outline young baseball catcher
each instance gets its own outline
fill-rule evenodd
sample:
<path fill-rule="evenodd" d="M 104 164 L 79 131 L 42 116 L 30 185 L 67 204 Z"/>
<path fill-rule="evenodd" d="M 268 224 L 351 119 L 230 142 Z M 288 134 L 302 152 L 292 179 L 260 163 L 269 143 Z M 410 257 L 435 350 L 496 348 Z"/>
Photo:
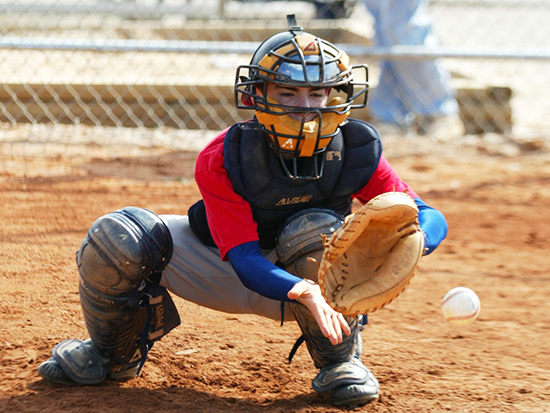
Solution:
<path fill-rule="evenodd" d="M 96 219 L 77 252 L 80 300 L 90 339 L 63 341 L 52 350 L 52 357 L 40 366 L 37 373 L 51 381 L 70 384 L 95 384 L 107 379 L 127 379 L 138 375 L 153 343 L 179 324 L 179 316 L 168 292 L 195 303 L 227 313 L 254 314 L 278 321 L 297 321 L 303 334 L 289 357 L 304 340 L 318 372 L 312 383 L 314 391 L 329 392 L 337 405 L 356 406 L 370 402 L 379 396 L 379 382 L 361 361 L 363 316 L 384 306 L 402 292 L 414 274 L 421 256 L 432 252 L 446 236 L 447 225 L 442 213 L 426 205 L 406 182 L 402 181 L 383 155 L 379 133 L 366 122 L 349 118 L 350 109 L 366 107 L 368 85 L 366 65 L 351 66 L 348 56 L 332 44 L 297 27 L 294 16 L 288 16 L 290 29 L 270 37 L 259 46 L 249 64 L 237 68 L 235 99 L 237 107 L 255 110 L 253 118 L 224 130 L 203 149 L 197 158 L 195 177 L 203 198 L 190 208 L 187 215 L 158 215 L 144 209 L 129 206 Z M 353 198 L 365 205 L 352 215 Z"/>

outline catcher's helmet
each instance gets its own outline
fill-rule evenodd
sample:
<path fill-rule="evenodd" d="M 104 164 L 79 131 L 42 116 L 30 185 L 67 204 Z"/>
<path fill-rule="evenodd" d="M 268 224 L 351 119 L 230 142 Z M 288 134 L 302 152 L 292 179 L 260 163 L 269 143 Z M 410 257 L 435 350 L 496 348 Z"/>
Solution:
<path fill-rule="evenodd" d="M 366 65 L 350 66 L 348 55 L 332 44 L 297 27 L 294 16 L 287 16 L 290 30 L 273 35 L 262 43 L 255 52 L 249 65 L 238 66 L 235 87 L 235 103 L 238 109 L 255 109 L 255 114 L 262 130 L 266 133 L 272 147 L 280 157 L 287 175 L 295 179 L 318 179 L 322 174 L 326 148 L 336 134 L 339 126 L 348 118 L 350 109 L 366 107 L 368 84 L 368 71 Z M 284 87 L 294 88 L 301 87 L 328 89 L 331 94 L 329 102 L 323 107 L 300 107 L 281 104 L 271 97 L 267 97 L 267 86 L 268 82 Z M 359 70 L 364 70 L 364 82 L 354 80 L 354 73 Z M 304 158 L 313 158 L 313 165 L 305 169 L 297 165 L 304 165 Z M 360 103 L 353 103 L 358 98 Z"/>

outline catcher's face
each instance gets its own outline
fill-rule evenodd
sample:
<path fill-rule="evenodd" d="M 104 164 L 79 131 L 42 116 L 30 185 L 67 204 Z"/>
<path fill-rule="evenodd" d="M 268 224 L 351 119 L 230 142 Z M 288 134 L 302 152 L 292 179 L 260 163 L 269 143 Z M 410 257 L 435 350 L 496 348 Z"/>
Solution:
<path fill-rule="evenodd" d="M 268 83 L 266 89 L 267 97 L 274 99 L 280 104 L 284 106 L 302 108 L 322 108 L 326 106 L 328 98 L 329 88 L 291 87 L 272 83 Z M 302 121 L 302 113 L 289 112 L 289 116 L 298 121 Z M 308 113 L 305 120 L 307 122 L 312 120 L 318 115 L 315 113 Z"/>

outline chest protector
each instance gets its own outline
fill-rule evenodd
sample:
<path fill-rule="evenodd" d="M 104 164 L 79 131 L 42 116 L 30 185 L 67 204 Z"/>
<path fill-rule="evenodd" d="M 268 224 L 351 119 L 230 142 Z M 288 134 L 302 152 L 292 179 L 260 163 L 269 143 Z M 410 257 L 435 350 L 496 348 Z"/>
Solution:
<path fill-rule="evenodd" d="M 382 150 L 379 135 L 368 123 L 351 118 L 340 130 L 327 147 L 323 176 L 315 180 L 295 180 L 288 177 L 284 171 L 279 158 L 270 147 L 268 141 L 262 132 L 250 128 L 248 123 L 246 128 L 241 128 L 238 124 L 229 129 L 225 137 L 224 146 L 225 167 L 236 193 L 243 197 L 251 206 L 254 220 L 257 224 L 261 248 L 274 249 L 279 229 L 286 219 L 298 211 L 311 208 L 328 208 L 343 216 L 348 215 L 351 211 L 351 195 L 365 186 L 378 166 Z M 191 227 L 197 236 L 208 245 L 214 245 L 208 228 L 204 206 L 199 203 L 190 208 L 189 214 Z M 312 158 L 305 158 L 306 163 Z"/>

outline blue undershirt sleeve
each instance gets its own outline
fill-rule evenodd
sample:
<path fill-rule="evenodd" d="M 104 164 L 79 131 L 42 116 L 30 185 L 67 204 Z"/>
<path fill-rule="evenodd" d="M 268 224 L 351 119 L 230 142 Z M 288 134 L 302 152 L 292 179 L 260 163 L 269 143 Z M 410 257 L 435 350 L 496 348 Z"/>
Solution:
<path fill-rule="evenodd" d="M 448 226 L 444 216 L 441 212 L 429 206 L 419 198 L 415 198 L 414 200 L 419 209 L 418 217 L 421 230 L 425 233 L 425 247 L 427 250 L 423 255 L 427 255 L 435 250 L 447 235 Z"/>
<path fill-rule="evenodd" d="M 258 241 L 252 241 L 240 245 L 229 250 L 227 255 L 232 266 L 244 286 L 253 291 L 265 297 L 276 300 L 290 302 L 287 294 L 297 282 L 303 281 L 302 279 L 295 276 L 278 267 L 262 256 L 260 245 Z"/>

